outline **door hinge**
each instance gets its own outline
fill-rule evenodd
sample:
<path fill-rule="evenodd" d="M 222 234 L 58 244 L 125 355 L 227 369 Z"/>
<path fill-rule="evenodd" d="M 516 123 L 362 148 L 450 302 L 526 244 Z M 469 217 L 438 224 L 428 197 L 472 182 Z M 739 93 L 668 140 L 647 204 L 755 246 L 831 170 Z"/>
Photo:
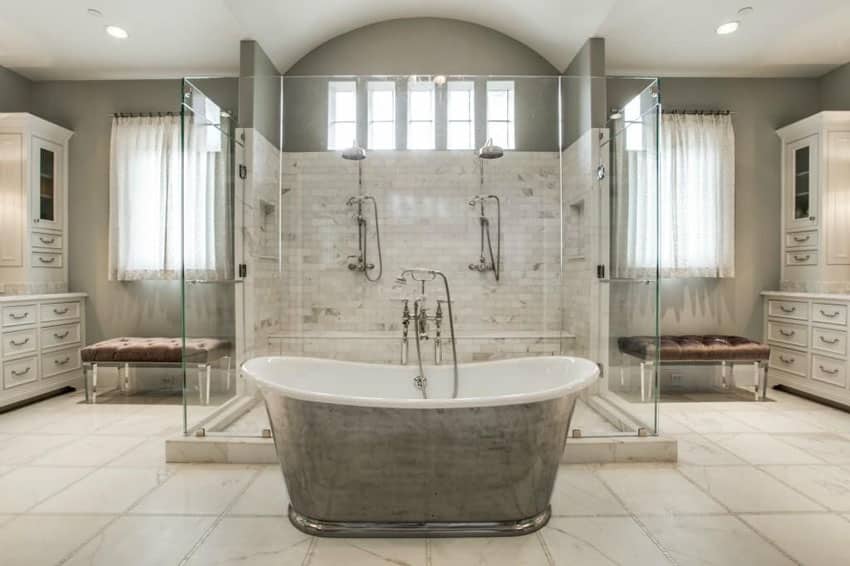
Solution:
<path fill-rule="evenodd" d="M 240 278 L 244 278 L 247 277 L 247 264 L 241 263 L 243 264 L 239 264 L 238 269 L 238 274 Z"/>
<path fill-rule="evenodd" d="M 599 377 L 601 378 L 605 377 L 604 366 L 601 362 L 597 363 L 597 364 L 599 371 Z"/>
<path fill-rule="evenodd" d="M 596 267 L 596 274 L 598 279 L 605 279 L 605 265 L 603 264 L 598 264 Z"/>
<path fill-rule="evenodd" d="M 604 164 L 599 164 L 596 171 L 597 179 L 601 181 L 601 180 L 606 179 L 605 178 L 607 174 L 606 168 Z"/>
<path fill-rule="evenodd" d="M 238 168 L 238 172 L 239 178 L 243 180 L 247 178 L 247 167 L 243 164 L 239 164 Z"/>

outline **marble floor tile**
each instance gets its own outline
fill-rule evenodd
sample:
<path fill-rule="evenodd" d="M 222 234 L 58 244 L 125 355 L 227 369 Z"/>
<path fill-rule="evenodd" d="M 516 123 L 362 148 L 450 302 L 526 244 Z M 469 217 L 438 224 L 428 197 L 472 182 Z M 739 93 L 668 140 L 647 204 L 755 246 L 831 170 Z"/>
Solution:
<path fill-rule="evenodd" d="M 592 466 L 574 465 L 562 465 L 559 470 L 552 498 L 552 510 L 554 516 L 609 515 L 622 515 L 628 513 L 611 492 L 594 473 Z"/>
<path fill-rule="evenodd" d="M 697 465 L 701 466 L 720 465 L 747 465 L 747 463 L 722 447 L 701 435 L 689 434 L 691 435 L 679 435 L 675 436 L 678 444 L 678 463 L 681 465 Z"/>
<path fill-rule="evenodd" d="M 287 514 L 289 500 L 280 465 L 264 466 L 259 474 L 247 489 L 236 501 L 228 512 L 233 515 L 257 515 L 282 516 Z"/>
<path fill-rule="evenodd" d="M 167 469 L 174 466 L 166 463 L 165 438 L 154 437 L 145 440 L 125 453 L 107 463 L 105 467 L 129 467 L 148 468 Z"/>
<path fill-rule="evenodd" d="M 672 467 L 646 465 L 642 466 L 628 465 L 604 466 L 597 472 L 603 481 L 611 488 L 624 503 L 628 509 L 638 514 L 701 513 L 726 513 L 725 509 L 689 481 Z"/>
<path fill-rule="evenodd" d="M 431 566 L 465 566 L 469 565 L 492 566 L 542 566 L 548 564 L 548 560 L 540 539 L 537 534 L 516 537 L 496 538 L 436 539 L 429 541 Z"/>
<path fill-rule="evenodd" d="M 658 419 L 658 425 L 659 433 L 663 435 L 693 434 L 695 432 L 689 427 L 679 418 L 675 416 L 661 414 Z"/>
<path fill-rule="evenodd" d="M 823 408 L 819 410 L 794 411 L 794 415 L 796 418 L 810 422 L 818 426 L 825 431 L 836 433 L 850 433 L 850 413 L 833 409 Z"/>
<path fill-rule="evenodd" d="M 722 565 L 744 564 L 748 566 L 790 566 L 795 563 L 788 558 L 744 523 L 731 515 L 713 515 L 711 516 L 657 516 L 644 518 L 643 522 L 652 534 L 679 566 Z"/>
<path fill-rule="evenodd" d="M 728 417 L 736 419 L 750 426 L 754 429 L 760 432 L 779 433 L 806 433 L 825 432 L 825 430 L 812 422 L 795 417 L 793 413 L 776 410 L 765 410 L 756 412 L 729 411 L 725 413 Z"/>
<path fill-rule="evenodd" d="M 63 413 L 59 412 L 52 413 L 44 410 L 33 410 L 28 407 L 1 414 L 0 415 L 0 432 L 9 434 L 28 433 L 32 433 L 37 429 L 44 426 L 48 423 L 62 418 Z"/>
<path fill-rule="evenodd" d="M 850 511 L 850 467 L 844 468 L 837 466 L 766 466 L 763 470 L 806 495 L 829 509 L 837 511 Z"/>
<path fill-rule="evenodd" d="M 23 513 L 47 498 L 58 493 L 73 483 L 79 480 L 92 472 L 94 468 L 85 468 L 79 467 L 63 468 L 19 467 L 2 477 L 2 486 L 0 498 L 0 513 Z"/>
<path fill-rule="evenodd" d="M 821 459 L 817 458 L 798 448 L 784 442 L 767 433 L 750 434 L 743 433 L 741 434 L 708 434 L 707 438 L 749 463 L 754 465 L 815 464 L 824 463 Z"/>
<path fill-rule="evenodd" d="M 714 410 L 698 410 L 692 409 L 691 411 L 679 413 L 675 417 L 681 424 L 695 432 L 701 434 L 714 433 L 724 433 L 755 432 L 755 428 L 737 419 L 728 416 L 722 412 Z"/>
<path fill-rule="evenodd" d="M 47 466 L 100 466 L 118 457 L 143 442 L 144 438 L 119 436 L 83 436 L 74 441 L 59 448 L 50 451 L 31 462 L 32 465 Z"/>
<path fill-rule="evenodd" d="M 0 527 L 0 562 L 7 565 L 36 566 L 54 566 L 93 536 L 114 518 L 103 515 L 72 515 L 48 517 L 44 516 L 20 515 Z"/>
<path fill-rule="evenodd" d="M 708 494 L 734 512 L 824 511 L 823 507 L 777 480 L 767 473 L 752 467 L 733 466 L 729 467 L 710 466 L 702 467 L 680 466 L 678 470 L 690 479 Z"/>
<path fill-rule="evenodd" d="M 139 502 L 130 512 L 136 514 L 218 514 L 224 512 L 227 507 L 245 488 L 257 473 L 257 468 L 232 465 L 185 465 L 176 470 L 170 478 Z"/>
<path fill-rule="evenodd" d="M 742 515 L 741 518 L 756 530 L 796 560 L 807 566 L 835 566 L 847 564 L 850 553 L 850 523 L 836 515 L 817 514 L 801 514 L 777 515 Z"/>
<path fill-rule="evenodd" d="M 64 566 L 153 566 L 176 565 L 187 555 L 212 525 L 216 518 L 207 516 L 122 516 L 99 533 L 84 546 L 72 555 L 70 559 Z"/>
<path fill-rule="evenodd" d="M 28 463 L 49 451 L 74 442 L 78 437 L 69 435 L 40 435 L 22 434 L 9 439 L 0 445 L 0 463 L 7 465 L 20 465 Z"/>
<path fill-rule="evenodd" d="M 182 429 L 180 417 L 177 413 L 171 418 L 161 415 L 144 412 L 139 414 L 134 414 L 106 424 L 96 429 L 92 434 L 103 435 L 152 436 L 169 436 L 179 434 Z"/>
<path fill-rule="evenodd" d="M 118 514 L 126 511 L 137 501 L 153 489 L 167 480 L 169 474 L 153 469 L 136 468 L 102 468 L 94 471 L 84 478 L 33 508 L 32 513 L 91 513 Z"/>
<path fill-rule="evenodd" d="M 638 525 L 629 517 L 566 518 L 560 517 L 554 519 L 540 532 L 556 566 L 605 566 L 615 564 L 619 566 L 628 566 L 661 565 L 669 563 L 663 553 Z"/>
<path fill-rule="evenodd" d="M 389 565 L 426 566 L 426 542 L 422 539 L 339 539 L 317 538 L 314 544 L 309 561 L 307 566 L 336 566 L 342 564 L 349 566 L 382 566 Z M 438 564 L 432 557 L 432 564 Z"/>
<path fill-rule="evenodd" d="M 293 528 L 286 517 L 227 517 L 221 521 L 193 553 L 188 562 L 189 566 L 239 565 L 244 566 L 273 566 L 301 565 L 306 557 L 312 538 Z M 357 562 L 344 558 L 335 564 L 354 564 Z"/>
<path fill-rule="evenodd" d="M 103 427 L 119 421 L 127 416 L 124 412 L 110 410 L 108 411 L 86 411 L 70 413 L 63 417 L 57 420 L 50 419 L 46 424 L 35 429 L 35 432 L 51 434 L 73 434 L 84 435 L 89 434 Z"/>
<path fill-rule="evenodd" d="M 826 433 L 820 434 L 794 434 L 776 435 L 775 438 L 798 448 L 815 457 L 832 464 L 850 464 L 850 442 L 848 439 L 836 434 Z"/>

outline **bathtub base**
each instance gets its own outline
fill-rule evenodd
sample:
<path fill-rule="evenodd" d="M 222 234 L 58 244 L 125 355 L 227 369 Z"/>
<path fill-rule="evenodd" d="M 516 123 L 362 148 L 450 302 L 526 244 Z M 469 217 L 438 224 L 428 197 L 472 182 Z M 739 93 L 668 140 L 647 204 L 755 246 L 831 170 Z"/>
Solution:
<path fill-rule="evenodd" d="M 291 523 L 299 530 L 310 535 L 323 537 L 358 538 L 439 538 L 520 536 L 535 532 L 547 524 L 551 515 L 551 507 L 547 506 L 544 511 L 532 517 L 518 521 L 490 522 L 361 522 L 327 521 L 313 519 L 301 514 L 290 505 L 288 512 Z"/>

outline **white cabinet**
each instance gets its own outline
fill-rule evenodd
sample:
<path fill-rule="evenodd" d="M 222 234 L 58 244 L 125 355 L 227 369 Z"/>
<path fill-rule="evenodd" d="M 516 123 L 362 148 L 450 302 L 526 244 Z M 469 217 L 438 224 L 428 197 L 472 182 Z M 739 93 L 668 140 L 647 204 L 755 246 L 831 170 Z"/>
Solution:
<path fill-rule="evenodd" d="M 0 113 L 0 291 L 11 294 L 62 292 L 67 290 L 67 204 L 68 198 L 67 163 L 68 145 L 72 132 L 28 113 Z"/>
<path fill-rule="evenodd" d="M 783 143 L 782 154 L 782 246 L 781 289 L 790 291 L 850 293 L 850 182 L 850 111 L 831 111 L 816 114 L 778 130 Z"/>
<path fill-rule="evenodd" d="M 804 393 L 850 406 L 850 384 L 847 377 L 850 372 L 848 357 L 848 312 L 850 308 L 850 295 L 784 292 L 763 292 L 765 307 L 764 334 L 771 348 L 771 353 L 768 368 L 770 384 L 782 385 Z"/>
<path fill-rule="evenodd" d="M 0 376 L 0 408 L 32 398 L 68 386 L 82 386 L 80 350 L 84 344 L 85 328 L 85 305 L 86 295 L 82 293 L 57 293 L 55 294 L 11 296 L 0 297 Z"/>

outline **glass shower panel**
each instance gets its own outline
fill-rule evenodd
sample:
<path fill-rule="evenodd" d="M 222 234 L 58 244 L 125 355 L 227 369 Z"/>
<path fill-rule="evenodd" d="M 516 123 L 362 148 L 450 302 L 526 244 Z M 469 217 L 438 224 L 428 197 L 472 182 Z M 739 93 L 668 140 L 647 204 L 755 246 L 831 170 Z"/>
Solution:
<path fill-rule="evenodd" d="M 237 345 L 244 337 L 237 307 L 241 284 L 237 266 L 241 261 L 235 230 L 240 218 L 233 212 L 236 193 L 236 153 L 242 151 L 241 143 L 235 139 L 232 109 L 223 108 L 192 80 L 183 80 L 181 107 L 181 174 L 180 193 L 182 216 L 182 267 L 181 272 L 182 308 L 184 433 L 203 431 L 230 405 L 236 401 L 241 388 L 237 368 L 241 362 Z"/>

